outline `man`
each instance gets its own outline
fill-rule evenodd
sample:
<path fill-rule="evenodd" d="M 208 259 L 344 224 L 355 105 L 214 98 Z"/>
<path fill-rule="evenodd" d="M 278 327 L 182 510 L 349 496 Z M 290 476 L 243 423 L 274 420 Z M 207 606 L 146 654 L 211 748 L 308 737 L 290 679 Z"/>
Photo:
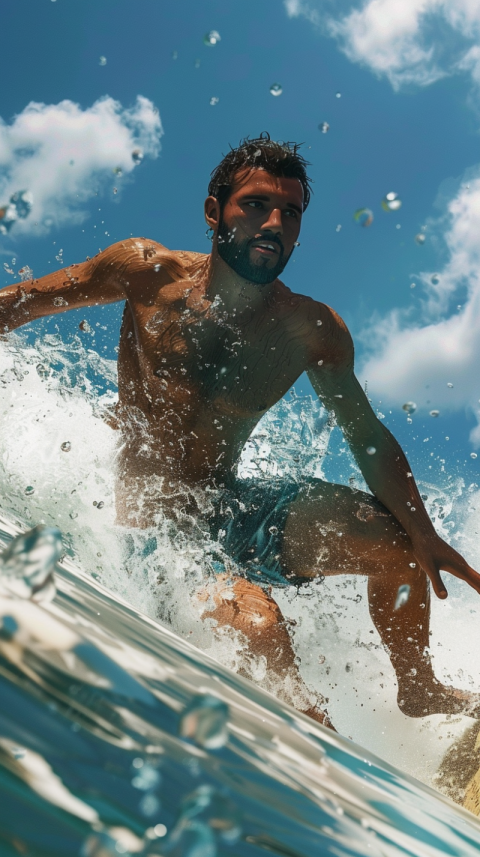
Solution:
<path fill-rule="evenodd" d="M 435 679 L 429 655 L 429 578 L 438 598 L 448 597 L 439 570 L 450 572 L 480 592 L 480 577 L 453 548 L 440 539 L 432 526 L 401 448 L 373 411 L 353 372 L 353 341 L 342 319 L 328 306 L 291 291 L 278 279 L 294 250 L 310 195 L 306 165 L 295 144 L 277 144 L 265 134 L 230 151 L 212 174 L 204 215 L 212 236 L 211 255 L 170 250 L 153 241 L 133 238 L 111 246 L 93 259 L 0 292 L 0 330 L 6 332 L 39 317 L 73 308 L 126 300 L 118 358 L 119 400 L 115 415 L 121 435 L 116 494 L 118 522 L 143 527 L 152 525 L 159 510 L 183 523 L 194 519 L 222 545 L 227 561 L 212 590 L 214 607 L 204 615 L 246 634 L 252 654 L 265 656 L 269 675 L 286 682 L 288 676 L 300 685 L 288 631 L 279 609 L 269 593 L 269 583 L 300 584 L 319 575 L 356 574 L 367 575 L 370 613 L 397 675 L 399 708 L 407 715 L 480 711 L 480 697 L 442 685 Z M 373 496 L 316 479 L 301 485 L 279 481 L 238 480 L 234 473 L 243 447 L 261 416 L 279 400 L 305 370 L 325 407 L 334 412 Z M 298 705 L 318 721 L 326 718 L 317 706 Z M 232 569 L 238 573 L 231 586 Z"/>

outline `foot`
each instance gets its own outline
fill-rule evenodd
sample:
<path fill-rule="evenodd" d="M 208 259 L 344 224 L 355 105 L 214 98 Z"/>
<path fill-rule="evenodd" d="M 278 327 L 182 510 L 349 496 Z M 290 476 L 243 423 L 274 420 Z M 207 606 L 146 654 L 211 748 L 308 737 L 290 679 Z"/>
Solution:
<path fill-rule="evenodd" d="M 445 686 L 433 678 L 426 682 L 413 683 L 409 685 L 408 689 L 404 687 L 399 689 L 397 699 L 400 710 L 406 715 L 412 717 L 422 717 L 438 713 L 445 714 L 461 714 L 475 718 L 480 720 L 480 694 L 454 688 L 450 686 Z"/>

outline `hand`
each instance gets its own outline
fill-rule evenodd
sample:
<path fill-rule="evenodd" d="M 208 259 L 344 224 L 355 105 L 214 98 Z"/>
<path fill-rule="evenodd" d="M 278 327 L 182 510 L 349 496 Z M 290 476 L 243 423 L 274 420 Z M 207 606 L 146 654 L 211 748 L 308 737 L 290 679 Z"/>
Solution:
<path fill-rule="evenodd" d="M 457 551 L 437 535 L 433 535 L 412 540 L 414 556 L 431 581 L 435 594 L 441 599 L 448 598 L 448 593 L 440 575 L 440 570 L 448 571 L 456 577 L 464 581 L 480 594 L 480 576 Z"/>

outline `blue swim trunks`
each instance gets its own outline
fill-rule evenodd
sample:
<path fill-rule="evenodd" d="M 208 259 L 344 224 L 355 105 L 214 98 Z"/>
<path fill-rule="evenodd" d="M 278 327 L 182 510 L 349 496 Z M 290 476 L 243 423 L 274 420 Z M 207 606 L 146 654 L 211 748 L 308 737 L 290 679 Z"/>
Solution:
<path fill-rule="evenodd" d="M 283 534 L 290 504 L 296 499 L 301 486 L 296 482 L 283 479 L 270 478 L 266 480 L 236 478 L 227 488 L 218 491 L 210 497 L 214 511 L 207 521 L 211 538 L 221 545 L 223 551 L 240 567 L 240 571 L 252 582 L 265 586 L 273 585 L 280 586 L 300 585 L 306 581 L 289 573 L 280 562 Z M 220 573 L 226 570 L 222 562 L 213 562 L 214 568 Z"/>

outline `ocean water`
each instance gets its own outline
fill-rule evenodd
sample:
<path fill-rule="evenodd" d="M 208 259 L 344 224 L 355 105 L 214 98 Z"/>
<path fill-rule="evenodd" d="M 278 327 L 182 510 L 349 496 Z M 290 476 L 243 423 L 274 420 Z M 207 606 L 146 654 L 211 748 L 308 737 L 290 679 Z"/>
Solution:
<path fill-rule="evenodd" d="M 0 642 L 1 711 L 0 716 L 0 854 L 101 856 L 123 853 L 201 857 L 228 854 L 331 855 L 475 854 L 480 844 L 479 821 L 431 788 L 435 786 L 461 799 L 463 785 L 445 768 L 444 757 L 474 725 L 469 717 L 437 716 L 413 720 L 398 712 L 393 672 L 368 615 L 365 580 L 346 577 L 273 592 L 291 627 L 299 668 L 310 694 L 329 697 L 328 709 L 340 736 L 315 725 L 275 696 L 280 688 L 266 690 L 263 658 L 251 658 L 240 635 L 218 630 L 200 618 L 206 604 L 198 598 L 211 571 L 209 546 L 187 538 L 165 521 L 143 533 L 114 526 L 113 475 L 118 439 L 102 416 L 115 399 L 115 365 L 87 348 L 85 337 L 45 336 L 34 345 L 16 334 L 0 344 L 2 444 L 0 483 L 3 546 L 31 526 L 59 527 L 64 548 L 43 546 L 42 541 L 16 542 L 18 553 L 3 559 Z M 262 420 L 240 463 L 243 474 L 325 473 L 334 457 L 334 426 L 319 404 L 293 396 Z M 480 688 L 480 665 L 472 641 L 478 640 L 478 602 L 473 592 L 450 582 L 450 600 L 434 603 L 431 647 L 438 677 L 463 688 Z M 422 486 L 437 525 L 451 539 L 450 521 L 456 520 L 455 536 L 468 559 L 477 566 L 478 488 L 455 482 L 448 487 Z M 56 595 L 48 571 L 36 594 L 18 584 L 47 559 L 54 571 Z M 292 682 L 290 702 L 299 702 Z M 236 674 L 241 667 L 251 681 Z"/>

